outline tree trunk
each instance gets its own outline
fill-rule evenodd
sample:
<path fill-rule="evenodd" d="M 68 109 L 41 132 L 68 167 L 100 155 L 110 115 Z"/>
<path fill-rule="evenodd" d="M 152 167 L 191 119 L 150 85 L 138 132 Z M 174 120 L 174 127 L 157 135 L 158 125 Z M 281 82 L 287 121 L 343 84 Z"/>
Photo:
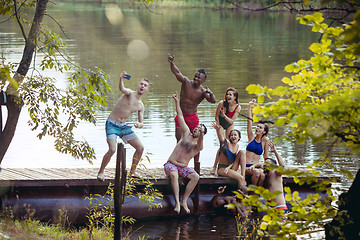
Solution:
<path fill-rule="evenodd" d="M 339 210 L 337 214 L 330 223 L 326 224 L 325 226 L 326 240 L 348 239 L 350 240 L 355 239 L 359 239 L 360 235 L 360 228 L 359 230 L 360 222 L 360 207 L 359 203 L 360 181 L 360 168 L 351 186 L 347 192 L 340 194 L 338 202 Z"/>
<path fill-rule="evenodd" d="M 16 72 L 14 78 L 18 83 L 25 77 L 28 71 L 31 64 L 34 52 L 36 48 L 36 44 L 39 34 L 43 17 L 46 11 L 46 7 L 49 0 L 38 0 L 34 17 L 28 36 L 25 40 L 25 45 L 23 53 L 22 59 Z M 3 132 L 0 138 L 0 165 L 12 140 L 15 132 L 16 128 L 23 104 L 20 98 L 20 102 L 15 89 L 14 90 L 12 86 L 7 89 L 7 103 L 6 103 L 8 114 Z"/>

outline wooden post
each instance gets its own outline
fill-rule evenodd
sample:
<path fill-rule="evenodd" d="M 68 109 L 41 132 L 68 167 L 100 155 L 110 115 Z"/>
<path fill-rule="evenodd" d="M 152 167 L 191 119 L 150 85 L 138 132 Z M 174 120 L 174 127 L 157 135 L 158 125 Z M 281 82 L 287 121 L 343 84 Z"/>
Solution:
<path fill-rule="evenodd" d="M 3 126 L 2 119 L 2 105 L 5 105 L 6 103 L 6 92 L 2 91 L 0 91 L 0 138 L 2 135 Z"/>
<path fill-rule="evenodd" d="M 2 121 L 2 107 L 0 103 L 0 138 L 2 135 L 2 128 L 3 130 L 2 124 L 3 126 Z"/>
<path fill-rule="evenodd" d="M 119 142 L 117 149 L 117 157 L 115 177 L 114 192 L 114 209 L 115 213 L 114 232 L 114 240 L 120 240 L 122 236 L 122 205 L 124 200 L 126 180 L 126 151 L 123 144 Z"/>
<path fill-rule="evenodd" d="M 200 190 L 199 188 L 199 184 L 198 182 L 194 190 L 194 214 L 197 215 L 199 214 L 199 194 Z M 194 160 L 194 167 L 196 172 L 200 175 L 200 161 L 196 161 L 196 163 Z"/>

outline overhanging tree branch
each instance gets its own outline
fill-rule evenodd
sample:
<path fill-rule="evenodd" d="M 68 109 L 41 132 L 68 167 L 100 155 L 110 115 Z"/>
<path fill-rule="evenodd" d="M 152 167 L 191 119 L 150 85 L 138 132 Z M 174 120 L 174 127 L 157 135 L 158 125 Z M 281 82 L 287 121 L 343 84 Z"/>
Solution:
<path fill-rule="evenodd" d="M 25 40 L 26 41 L 27 41 L 27 37 L 25 33 L 24 29 L 19 17 L 17 7 L 17 1 L 15 0 L 13 0 L 14 4 L 14 14 L 16 18 L 20 28 L 23 36 Z"/>

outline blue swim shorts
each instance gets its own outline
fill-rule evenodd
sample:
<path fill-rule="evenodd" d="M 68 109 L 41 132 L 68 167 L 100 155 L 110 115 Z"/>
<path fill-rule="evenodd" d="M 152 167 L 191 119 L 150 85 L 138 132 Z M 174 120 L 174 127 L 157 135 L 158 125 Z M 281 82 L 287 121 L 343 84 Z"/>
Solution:
<path fill-rule="evenodd" d="M 130 126 L 125 123 L 120 123 L 108 118 L 106 122 L 105 127 L 107 137 L 108 141 L 110 139 L 112 139 L 116 141 L 118 135 L 126 144 L 129 140 L 136 138 L 138 136 L 132 131 L 131 126 Z"/>

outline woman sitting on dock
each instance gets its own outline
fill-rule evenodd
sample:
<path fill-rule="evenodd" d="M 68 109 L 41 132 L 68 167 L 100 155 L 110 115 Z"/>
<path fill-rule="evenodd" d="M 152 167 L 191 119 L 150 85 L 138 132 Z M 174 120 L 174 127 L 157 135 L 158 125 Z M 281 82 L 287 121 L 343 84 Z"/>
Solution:
<path fill-rule="evenodd" d="M 219 161 L 217 171 L 218 176 L 226 176 L 231 178 L 237 181 L 239 190 L 246 190 L 242 187 L 246 185 L 245 177 L 237 171 L 242 161 L 245 166 L 245 155 L 244 151 L 240 150 L 238 143 L 241 137 L 240 131 L 234 129 L 230 131 L 228 138 L 227 140 L 224 136 L 224 133 L 219 125 L 214 122 L 211 124 L 216 131 L 220 142 L 220 154 L 218 154 Z"/>
<path fill-rule="evenodd" d="M 245 172 L 247 176 L 251 177 L 251 184 L 258 186 L 262 186 L 265 179 L 265 175 L 262 169 L 256 168 L 255 167 L 256 164 L 260 163 L 260 157 L 262 154 L 264 159 L 268 158 L 269 146 L 269 140 L 267 136 L 269 129 L 268 124 L 259 122 L 254 133 L 252 129 L 252 105 L 256 103 L 255 98 L 253 100 L 249 102 L 248 111 L 247 130 L 248 140 L 248 144 L 246 148 L 246 170 Z"/>
<path fill-rule="evenodd" d="M 229 136 L 230 132 L 230 131 L 234 129 L 234 123 L 240 112 L 241 108 L 241 107 L 238 103 L 238 92 L 235 88 L 231 87 L 230 87 L 226 90 L 225 94 L 224 99 L 219 102 L 216 110 L 215 119 L 216 124 L 221 126 L 221 128 L 225 130 L 225 136 Z M 213 168 L 211 172 L 212 176 L 213 175 L 215 174 L 219 159 L 218 158 L 219 154 L 219 150 L 216 155 L 216 156 Z"/>

